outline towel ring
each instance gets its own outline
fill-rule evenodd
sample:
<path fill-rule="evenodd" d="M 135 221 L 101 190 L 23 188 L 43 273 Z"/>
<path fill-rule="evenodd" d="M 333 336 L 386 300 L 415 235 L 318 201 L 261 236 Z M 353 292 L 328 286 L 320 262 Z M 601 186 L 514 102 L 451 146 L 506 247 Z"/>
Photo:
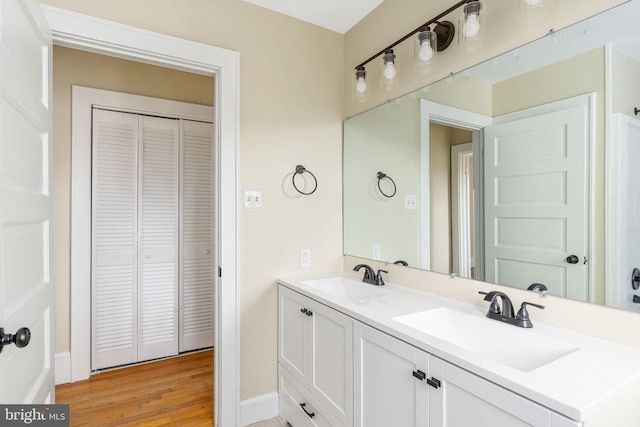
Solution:
<path fill-rule="evenodd" d="M 305 168 L 305 167 L 301 165 L 297 165 L 294 173 L 292 177 L 292 183 L 296 191 L 297 191 L 301 194 L 305 195 L 309 195 L 313 194 L 316 190 L 318 185 L 317 179 L 313 173 Z M 296 184 L 295 179 L 295 177 L 299 174 L 301 175 L 306 172 L 313 178 L 314 182 L 314 189 L 309 192 L 305 192 L 299 189 Z"/>
<path fill-rule="evenodd" d="M 387 175 L 382 172 L 378 171 L 377 174 L 378 183 L 377 184 L 379 190 L 382 195 L 388 198 L 392 198 L 396 193 L 397 189 L 396 185 L 393 179 Z M 390 195 L 386 194 L 382 189 L 380 183 L 384 178 L 386 178 L 391 181 L 391 182 L 393 186 L 393 193 Z"/>

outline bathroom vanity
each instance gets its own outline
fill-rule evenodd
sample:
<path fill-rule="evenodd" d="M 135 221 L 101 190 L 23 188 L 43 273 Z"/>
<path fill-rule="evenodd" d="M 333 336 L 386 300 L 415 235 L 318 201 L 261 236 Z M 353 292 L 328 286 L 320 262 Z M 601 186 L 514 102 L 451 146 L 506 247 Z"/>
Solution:
<path fill-rule="evenodd" d="M 293 426 L 387 427 L 392 426 L 511 427 L 524 426 L 638 426 L 634 411 L 640 387 L 640 351 L 536 322 L 536 312 L 531 310 L 533 329 L 520 328 L 487 318 L 488 302 L 484 308 L 391 284 L 379 286 L 363 283 L 359 274 L 337 273 L 323 276 L 278 280 L 279 324 L 278 360 L 279 364 L 279 415 Z"/>

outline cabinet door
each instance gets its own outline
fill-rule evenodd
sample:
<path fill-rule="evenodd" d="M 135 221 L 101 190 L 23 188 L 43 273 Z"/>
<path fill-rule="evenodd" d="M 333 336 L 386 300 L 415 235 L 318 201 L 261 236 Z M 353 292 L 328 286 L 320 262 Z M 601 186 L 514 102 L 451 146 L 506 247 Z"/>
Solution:
<path fill-rule="evenodd" d="M 286 368 L 300 383 L 305 384 L 309 370 L 308 364 L 310 359 L 311 336 L 306 313 L 312 310 L 309 299 L 299 294 L 279 285 L 279 313 L 278 326 L 279 330 L 278 359 L 282 366 Z"/>
<path fill-rule="evenodd" d="M 416 373 L 419 377 L 422 373 L 429 375 L 429 360 L 427 354 L 399 340 L 355 321 L 354 325 L 355 345 L 355 357 L 354 372 L 355 382 L 354 423 L 355 427 L 428 426 L 429 387 L 424 382 L 412 374 Z"/>
<path fill-rule="evenodd" d="M 438 397 L 434 396 L 431 402 L 432 425 L 452 427 L 466 426 L 507 427 L 533 426 L 540 427 L 547 427 L 551 425 L 552 412 L 545 408 L 479 377 L 445 362 L 432 358 L 431 364 L 442 364 L 443 370 L 443 386 L 440 390 L 443 396 Z"/>
<path fill-rule="evenodd" d="M 307 386 L 314 396 L 345 426 L 352 426 L 353 380 L 353 356 L 352 319 L 340 313 L 317 302 L 312 303 L 312 315 L 308 316 L 311 326 L 311 348 L 310 373 Z"/>

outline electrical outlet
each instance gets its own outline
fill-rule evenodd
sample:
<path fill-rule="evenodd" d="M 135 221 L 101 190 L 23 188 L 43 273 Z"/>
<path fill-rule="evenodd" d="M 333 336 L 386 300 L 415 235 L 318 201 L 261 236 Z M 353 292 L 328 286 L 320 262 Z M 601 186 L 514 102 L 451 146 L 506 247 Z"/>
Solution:
<path fill-rule="evenodd" d="M 244 208 L 262 208 L 262 192 L 259 190 L 244 190 Z"/>
<path fill-rule="evenodd" d="M 417 205 L 416 197 L 415 195 L 405 195 L 405 209 L 416 209 L 416 203 Z"/>
<path fill-rule="evenodd" d="M 374 245 L 373 246 L 373 251 L 372 258 L 375 260 L 380 260 L 381 256 L 381 245 L 377 244 L 376 244 Z"/>
<path fill-rule="evenodd" d="M 301 249 L 300 254 L 300 266 L 303 267 L 310 267 L 311 265 L 311 260 L 310 249 Z"/>

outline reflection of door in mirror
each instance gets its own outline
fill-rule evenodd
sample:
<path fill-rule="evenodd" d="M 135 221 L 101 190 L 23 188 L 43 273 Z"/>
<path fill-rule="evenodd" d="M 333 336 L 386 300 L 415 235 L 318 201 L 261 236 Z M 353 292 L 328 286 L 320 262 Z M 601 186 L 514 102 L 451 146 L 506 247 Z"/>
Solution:
<path fill-rule="evenodd" d="M 607 301 L 624 309 L 640 311 L 640 304 L 635 296 L 640 296 L 640 290 L 634 289 L 633 277 L 633 270 L 640 267 L 640 174 L 637 169 L 640 162 L 640 120 L 628 116 L 622 113 L 615 113 L 613 120 L 613 126 L 616 132 L 615 140 L 618 145 L 618 152 L 616 158 L 618 177 L 617 188 L 613 190 L 618 196 L 617 217 L 612 220 L 617 223 L 618 235 L 617 281 L 617 292 L 613 287 L 609 291 L 614 292 L 616 301 Z"/>
<path fill-rule="evenodd" d="M 589 233 L 588 220 L 589 180 L 584 178 L 588 175 L 588 154 L 590 143 L 589 97 L 585 96 L 529 109 L 520 113 L 499 118 L 498 124 L 485 128 L 485 279 L 491 283 L 507 284 L 524 289 L 530 284 L 536 282 L 544 283 L 552 294 L 587 301 L 589 295 L 588 264 Z"/>

